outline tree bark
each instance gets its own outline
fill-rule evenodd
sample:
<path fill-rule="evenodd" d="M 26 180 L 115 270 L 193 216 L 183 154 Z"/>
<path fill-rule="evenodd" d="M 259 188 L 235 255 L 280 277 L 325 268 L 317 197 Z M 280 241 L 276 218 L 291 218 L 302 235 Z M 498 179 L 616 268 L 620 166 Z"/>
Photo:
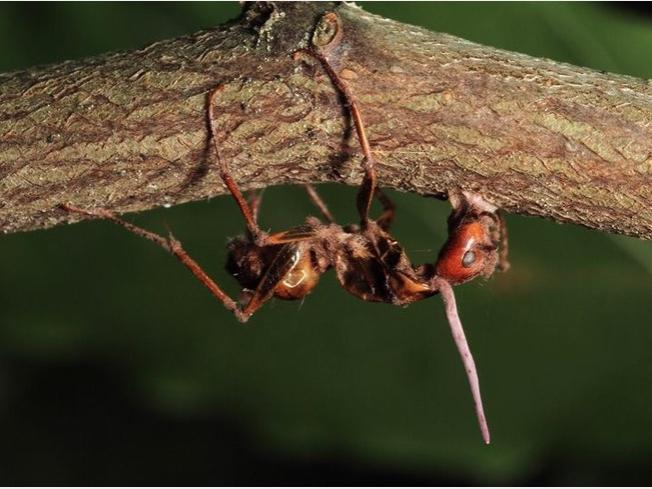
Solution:
<path fill-rule="evenodd" d="M 307 47 L 320 18 L 325 11 L 337 11 L 342 23 L 342 39 L 329 57 L 360 102 L 383 186 L 442 198 L 452 186 L 475 191 L 509 212 L 528 214 L 648 239 L 652 238 L 652 83 L 498 50 L 371 15 L 354 6 L 323 3 L 259 3 L 247 8 L 238 21 L 181 38 L 158 42 L 138 51 L 122 52 L 0 75 L 0 228 L 4 233 L 42 228 L 77 219 L 56 207 L 64 201 L 86 208 L 102 207 L 119 213 L 149 209 L 224 194 L 209 139 L 206 110 L 208 92 L 220 83 L 226 87 L 217 102 L 220 152 L 229 161 L 235 178 L 244 189 L 291 183 L 326 182 L 359 183 L 361 175 L 359 149 L 339 97 L 319 64 L 305 56 L 293 60 L 292 52 Z"/>

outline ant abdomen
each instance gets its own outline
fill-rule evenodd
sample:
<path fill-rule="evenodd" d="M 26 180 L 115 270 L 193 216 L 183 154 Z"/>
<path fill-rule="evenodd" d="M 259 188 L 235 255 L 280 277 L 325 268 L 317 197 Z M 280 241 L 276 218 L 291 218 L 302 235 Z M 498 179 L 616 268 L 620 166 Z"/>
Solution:
<path fill-rule="evenodd" d="M 315 255 L 314 250 L 302 243 L 294 243 L 274 245 L 260 246 L 245 238 L 239 237 L 232 240 L 228 246 L 228 255 L 226 269 L 240 284 L 243 288 L 249 290 L 264 289 L 266 297 L 274 296 L 280 299 L 289 300 L 295 300 L 303 298 L 311 292 L 317 284 L 321 275 L 329 265 L 322 264 Z"/>
<path fill-rule="evenodd" d="M 323 272 L 318 270 L 311 256 L 310 250 L 305 250 L 300 248 L 295 251 L 295 255 L 293 261 L 293 265 L 274 289 L 274 296 L 280 299 L 289 300 L 296 300 L 301 299 L 307 295 L 312 291 L 319 281 L 320 276 Z"/>

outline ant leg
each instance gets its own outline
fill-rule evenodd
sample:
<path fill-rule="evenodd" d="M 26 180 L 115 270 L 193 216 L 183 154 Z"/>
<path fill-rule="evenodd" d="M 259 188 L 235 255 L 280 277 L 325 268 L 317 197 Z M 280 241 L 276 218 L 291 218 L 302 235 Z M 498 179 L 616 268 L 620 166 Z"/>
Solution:
<path fill-rule="evenodd" d="M 236 302 L 227 295 L 207 274 L 196 261 L 190 257 L 182 247 L 181 243 L 170 234 L 170 238 L 165 238 L 157 234 L 144 229 L 121 219 L 112 213 L 103 209 L 89 210 L 75 207 L 69 204 L 62 204 L 61 208 L 67 211 L 82 214 L 93 217 L 109 220 L 121 226 L 131 232 L 139 236 L 149 240 L 157 244 L 165 250 L 172 254 L 184 265 L 188 268 L 191 272 L 211 293 L 218 300 L 230 311 L 234 313 L 236 317 L 239 321 L 244 322 L 248 319 L 249 315 L 245 315 L 238 306 Z"/>
<path fill-rule="evenodd" d="M 332 82 L 340 92 L 344 98 L 354 124 L 363 155 L 363 159 L 362 163 L 365 175 L 357 196 L 357 207 L 360 214 L 362 227 L 366 227 L 369 221 L 369 216 L 372 200 L 374 196 L 377 184 L 377 179 L 375 169 L 375 162 L 371 154 L 370 146 L 367 138 L 364 124 L 358 104 L 349 88 L 336 72 L 328 60 L 322 53 L 311 50 L 306 51 L 319 61 L 330 78 Z"/>
<path fill-rule="evenodd" d="M 502 212 L 498 211 L 497 210 L 496 215 L 498 219 L 498 224 L 500 236 L 498 260 L 497 269 L 502 272 L 506 271 L 510 268 L 510 264 L 508 260 L 508 252 L 509 248 L 507 227 L 505 218 Z"/>
<path fill-rule="evenodd" d="M 251 191 L 248 197 L 247 201 L 252 213 L 253 220 L 256 225 L 258 224 L 258 218 L 263 196 L 263 190 L 258 191 Z"/>
<path fill-rule="evenodd" d="M 395 212 L 396 208 L 394 202 L 378 187 L 375 195 L 381 204 L 383 209 L 381 214 L 377 220 L 378 225 L 385 231 L 388 231 L 392 223 L 395 216 Z"/>
<path fill-rule="evenodd" d="M 318 209 L 321 213 L 325 219 L 332 223 L 336 221 L 325 203 L 320 196 L 314 186 L 309 184 L 305 184 L 304 187 L 309 197 L 312 202 Z"/>
<path fill-rule="evenodd" d="M 263 234 L 257 225 L 255 217 L 249 205 L 231 175 L 227 163 L 221 158 L 217 140 L 217 133 L 215 125 L 214 101 L 216 97 L 223 89 L 225 85 L 219 85 L 209 93 L 208 100 L 208 115 L 212 141 L 214 145 L 216 157 L 218 161 L 221 178 L 235 200 L 245 220 L 248 230 L 251 234 L 254 240 L 259 240 Z"/>

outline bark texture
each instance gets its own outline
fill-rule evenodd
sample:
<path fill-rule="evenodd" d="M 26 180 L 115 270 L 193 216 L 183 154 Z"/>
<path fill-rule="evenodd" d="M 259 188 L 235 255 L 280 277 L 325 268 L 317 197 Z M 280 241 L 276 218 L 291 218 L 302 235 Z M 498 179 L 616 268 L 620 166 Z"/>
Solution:
<path fill-rule="evenodd" d="M 226 86 L 218 102 L 220 145 L 237 181 L 246 189 L 291 183 L 335 181 L 355 185 L 361 177 L 358 147 L 336 92 L 318 63 L 305 56 L 294 60 L 291 53 L 308 46 L 323 12 L 334 11 L 341 17 L 343 36 L 330 58 L 360 101 L 383 186 L 442 198 L 451 186 L 475 191 L 509 212 L 533 215 L 648 239 L 652 238 L 652 83 L 499 50 L 370 15 L 357 7 L 324 3 L 256 4 L 248 8 L 236 22 L 177 39 L 158 42 L 142 49 L 0 75 L 0 229 L 5 233 L 43 228 L 78 219 L 56 208 L 59 203 L 69 201 L 82 208 L 102 207 L 119 213 L 172 205 L 224 194 L 209 142 L 206 108 L 208 90 L 222 83 Z"/>

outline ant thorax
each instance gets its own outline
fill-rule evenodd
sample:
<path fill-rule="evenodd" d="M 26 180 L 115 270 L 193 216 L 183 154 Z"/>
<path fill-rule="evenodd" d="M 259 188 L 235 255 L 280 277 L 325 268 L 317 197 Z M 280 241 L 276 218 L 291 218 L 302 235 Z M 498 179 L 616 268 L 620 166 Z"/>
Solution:
<path fill-rule="evenodd" d="M 338 242 L 331 259 L 339 282 L 348 292 L 361 299 L 367 301 L 404 305 L 426 298 L 436 293 L 430 285 L 431 276 L 424 272 L 433 268 L 413 267 L 399 243 L 375 221 L 369 220 L 364 230 L 360 230 L 353 226 L 345 228 L 338 237 Z"/>

